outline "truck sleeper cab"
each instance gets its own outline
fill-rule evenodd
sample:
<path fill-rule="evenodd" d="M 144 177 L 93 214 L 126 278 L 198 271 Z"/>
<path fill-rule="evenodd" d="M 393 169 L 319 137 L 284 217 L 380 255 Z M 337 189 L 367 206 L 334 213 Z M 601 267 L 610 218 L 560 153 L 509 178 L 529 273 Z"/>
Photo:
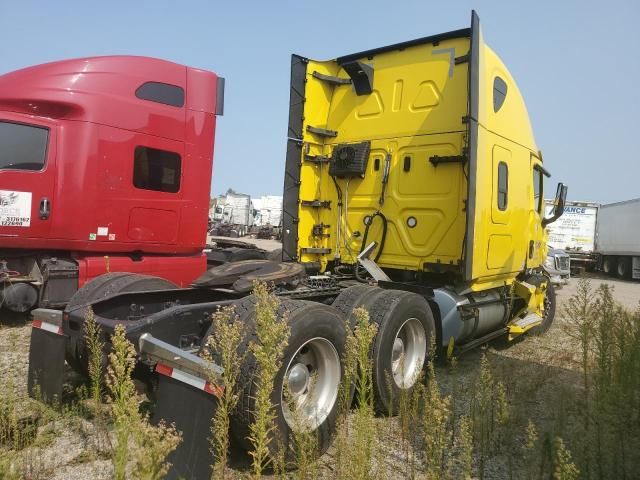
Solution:
<path fill-rule="evenodd" d="M 364 307 L 378 328 L 372 347 L 373 393 L 377 410 L 396 414 L 398 395 L 413 388 L 426 364 L 435 353 L 455 354 L 505 335 L 511 339 L 536 329 L 542 333 L 550 327 L 555 313 L 555 294 L 543 266 L 546 255 L 545 226 L 562 214 L 567 188 L 559 183 L 552 217 L 543 218 L 543 178 L 548 175 L 534 142 L 525 106 L 514 81 L 496 55 L 483 42 L 477 15 L 473 11 L 471 27 L 321 62 L 293 55 L 283 214 L 283 263 L 247 260 L 210 269 L 188 289 L 119 294 L 98 279 L 86 285 L 82 296 L 73 300 L 63 315 L 46 310 L 35 312 L 49 328 L 33 328 L 29 386 L 33 389 L 39 377 L 50 379 L 62 370 L 60 358 L 83 367 L 82 323 L 90 306 L 107 337 L 117 323 L 126 325 L 130 340 L 137 342 L 141 363 L 155 370 L 159 380 L 155 417 L 174 422 L 183 432 L 183 442 L 175 453 L 169 478 L 204 478 L 209 474 L 208 429 L 216 394 L 208 391 L 200 360 L 192 354 L 205 347 L 211 331 L 211 315 L 219 305 L 235 304 L 237 316 L 250 329 L 239 348 L 244 348 L 253 334 L 256 298 L 250 293 L 254 279 L 270 282 L 283 303 L 277 314 L 286 318 L 291 332 L 272 396 L 277 414 L 277 442 L 287 445 L 297 417 L 317 436 L 319 454 L 328 448 L 335 426 L 338 392 L 345 371 L 341 361 L 347 330 L 355 324 L 354 307 Z M 232 414 L 230 430 L 240 444 L 247 446 L 246 434 L 251 415 L 254 356 L 248 354 L 239 379 L 239 411 Z M 49 399 L 61 390 L 61 378 L 44 390 Z M 293 396 L 293 407 L 283 400 L 285 394 Z M 35 354 L 34 342 L 47 347 Z"/>
<path fill-rule="evenodd" d="M 212 73 L 153 58 L 124 56 L 107 56 L 60 61 L 31 67 L 0 76 L 0 275 L 5 281 L 0 292 L 0 303 L 16 311 L 27 311 L 35 306 L 62 307 L 78 289 L 91 279 L 108 272 L 125 271 L 157 275 L 178 286 L 186 286 L 206 269 L 206 259 L 202 252 L 205 243 L 216 115 L 222 113 L 223 80 Z"/>

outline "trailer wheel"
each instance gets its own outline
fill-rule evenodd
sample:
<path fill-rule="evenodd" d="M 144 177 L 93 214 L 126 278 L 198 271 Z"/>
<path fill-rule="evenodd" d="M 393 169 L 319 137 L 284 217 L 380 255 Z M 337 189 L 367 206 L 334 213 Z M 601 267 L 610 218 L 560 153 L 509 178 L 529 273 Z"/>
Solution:
<path fill-rule="evenodd" d="M 371 321 L 378 325 L 378 330 L 373 347 L 373 385 L 376 408 L 379 412 L 392 415 L 399 411 L 399 399 L 402 393 L 412 390 L 419 381 L 422 372 L 431 354 L 431 348 L 435 343 L 435 324 L 432 312 L 425 298 L 415 293 L 395 290 L 381 290 L 363 306 L 369 311 Z"/>
<path fill-rule="evenodd" d="M 555 288 L 549 279 L 547 280 L 547 284 L 544 302 L 544 307 L 543 320 L 540 325 L 533 327 L 530 331 L 531 334 L 536 335 L 541 335 L 548 331 L 554 321 L 556 310 L 556 299 Z"/>
<path fill-rule="evenodd" d="M 604 256 L 602 266 L 602 270 L 605 274 L 609 275 L 613 275 L 616 268 L 616 261 L 615 257 L 609 256 Z"/>
<path fill-rule="evenodd" d="M 278 317 L 286 316 L 290 331 L 289 341 L 285 351 L 281 368 L 276 377 L 270 402 L 277 407 L 276 427 L 271 444 L 274 456 L 278 445 L 290 445 L 293 439 L 292 430 L 299 427 L 316 432 L 318 457 L 327 450 L 334 432 L 339 401 L 338 397 L 343 368 L 341 360 L 344 352 L 345 334 L 344 321 L 339 311 L 330 306 L 315 302 L 283 300 L 278 311 Z M 258 368 L 255 357 L 249 352 L 245 357 L 238 380 L 239 399 L 237 407 L 231 416 L 231 431 L 234 438 L 241 447 L 250 450 L 252 446 L 249 440 L 250 426 L 254 422 L 255 402 L 255 390 Z M 239 351 L 248 351 L 249 343 L 258 341 L 255 329 L 255 297 L 249 296 L 236 303 L 236 313 L 247 328 L 248 333 L 239 347 Z M 288 390 L 293 397 L 287 402 L 285 398 Z"/>
<path fill-rule="evenodd" d="M 91 280 L 76 292 L 67 305 L 67 310 L 82 306 L 99 299 L 119 293 L 132 292 L 142 292 L 156 290 L 178 288 L 175 284 L 163 278 L 125 272 L 115 272 L 99 276 Z M 88 353 L 85 348 L 84 342 L 80 343 L 67 342 L 66 360 L 73 370 L 83 375 L 88 375 Z M 105 353 L 102 364 L 106 367 L 107 359 Z"/>
<path fill-rule="evenodd" d="M 620 256 L 617 263 L 616 268 L 616 272 L 618 277 L 623 279 L 627 279 L 631 277 L 631 258 L 629 257 Z"/>

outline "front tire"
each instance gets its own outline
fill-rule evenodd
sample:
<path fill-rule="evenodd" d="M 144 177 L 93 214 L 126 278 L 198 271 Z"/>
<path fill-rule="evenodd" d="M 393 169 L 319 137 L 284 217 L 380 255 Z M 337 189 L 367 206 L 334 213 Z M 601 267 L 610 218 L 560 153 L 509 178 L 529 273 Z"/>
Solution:
<path fill-rule="evenodd" d="M 535 335 L 541 335 L 547 332 L 552 325 L 555 317 L 556 309 L 556 297 L 555 288 L 549 279 L 547 279 L 547 285 L 545 294 L 543 320 L 541 324 L 531 329 L 531 333 Z"/>

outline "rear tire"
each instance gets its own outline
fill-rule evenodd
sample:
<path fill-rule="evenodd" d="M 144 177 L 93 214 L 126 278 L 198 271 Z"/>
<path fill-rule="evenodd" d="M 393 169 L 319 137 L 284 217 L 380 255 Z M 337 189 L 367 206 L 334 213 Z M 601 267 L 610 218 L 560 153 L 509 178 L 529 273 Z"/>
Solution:
<path fill-rule="evenodd" d="M 355 319 L 353 315 L 353 310 L 358 307 L 366 307 L 369 300 L 382 291 L 379 287 L 370 286 L 370 285 L 361 284 L 349 287 L 342 291 L 331 305 L 337 309 L 343 314 L 345 318 L 349 320 L 349 324 L 352 329 L 355 325 Z"/>
<path fill-rule="evenodd" d="M 616 258 L 611 256 L 604 256 L 602 266 L 602 272 L 608 275 L 613 275 L 616 268 Z"/>
<path fill-rule="evenodd" d="M 624 279 L 629 279 L 631 276 L 631 257 L 620 256 L 622 257 L 618 257 L 618 261 L 616 267 L 616 273 L 619 278 Z"/>
<path fill-rule="evenodd" d="M 334 433 L 339 404 L 339 389 L 343 371 L 342 359 L 344 352 L 345 334 L 344 321 L 339 311 L 332 307 L 317 302 L 282 300 L 278 313 L 280 319 L 285 313 L 290 331 L 289 340 L 283 357 L 282 366 L 275 379 L 271 400 L 277 411 L 276 426 L 271 443 L 272 453 L 275 457 L 279 445 L 289 446 L 293 440 L 292 423 L 297 415 L 308 415 L 309 428 L 317 434 L 317 456 L 322 455 L 329 446 Z M 248 451 L 253 447 L 248 439 L 255 409 L 255 390 L 258 368 L 255 357 L 249 351 L 243 362 L 238 380 L 239 397 L 237 406 L 231 417 L 231 432 L 238 445 Z M 239 347 L 239 351 L 248 351 L 249 343 L 258 341 L 255 329 L 255 296 L 248 296 L 236 303 L 236 312 L 248 331 Z M 300 394 L 302 405 L 298 410 L 303 413 L 292 414 L 282 397 L 286 385 Z M 291 456 L 293 452 L 288 449 L 286 455 Z M 309 416 L 308 411 L 315 411 L 314 415 Z"/>
<path fill-rule="evenodd" d="M 395 290 L 381 290 L 378 294 L 370 298 L 366 307 L 369 311 L 371 321 L 377 324 L 378 330 L 373 346 L 373 387 L 376 410 L 382 414 L 393 415 L 398 413 L 400 395 L 409 393 L 419 382 L 420 377 L 431 355 L 431 349 L 435 342 L 435 324 L 432 312 L 425 298 L 415 293 Z"/>
<path fill-rule="evenodd" d="M 374 341 L 372 352 L 373 362 L 373 385 L 376 410 L 384 414 L 394 414 L 398 413 L 400 395 L 414 388 L 424 367 L 432 354 L 430 349 L 435 343 L 435 324 L 433 314 L 427 301 L 421 296 L 414 293 L 396 290 L 385 290 L 367 285 L 357 285 L 348 288 L 339 294 L 333 304 L 349 319 L 349 323 L 353 328 L 355 321 L 352 310 L 357 307 L 364 307 L 369 313 L 370 321 L 378 325 L 378 332 Z M 397 355 L 405 356 L 411 358 L 410 365 L 404 365 Z"/>

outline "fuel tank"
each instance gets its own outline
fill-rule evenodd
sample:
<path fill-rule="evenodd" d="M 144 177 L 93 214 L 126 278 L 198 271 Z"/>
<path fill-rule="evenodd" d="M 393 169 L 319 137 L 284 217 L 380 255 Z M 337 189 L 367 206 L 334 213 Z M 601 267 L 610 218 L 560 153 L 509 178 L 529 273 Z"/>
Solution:
<path fill-rule="evenodd" d="M 480 292 L 476 292 L 465 294 L 459 294 L 450 289 L 444 288 L 434 289 L 434 299 L 438 305 L 442 320 L 442 345 L 445 346 L 449 344 L 451 337 L 458 344 L 464 343 L 498 329 L 506 323 L 508 314 L 508 302 L 502 298 L 500 290 L 496 289 Z"/>

